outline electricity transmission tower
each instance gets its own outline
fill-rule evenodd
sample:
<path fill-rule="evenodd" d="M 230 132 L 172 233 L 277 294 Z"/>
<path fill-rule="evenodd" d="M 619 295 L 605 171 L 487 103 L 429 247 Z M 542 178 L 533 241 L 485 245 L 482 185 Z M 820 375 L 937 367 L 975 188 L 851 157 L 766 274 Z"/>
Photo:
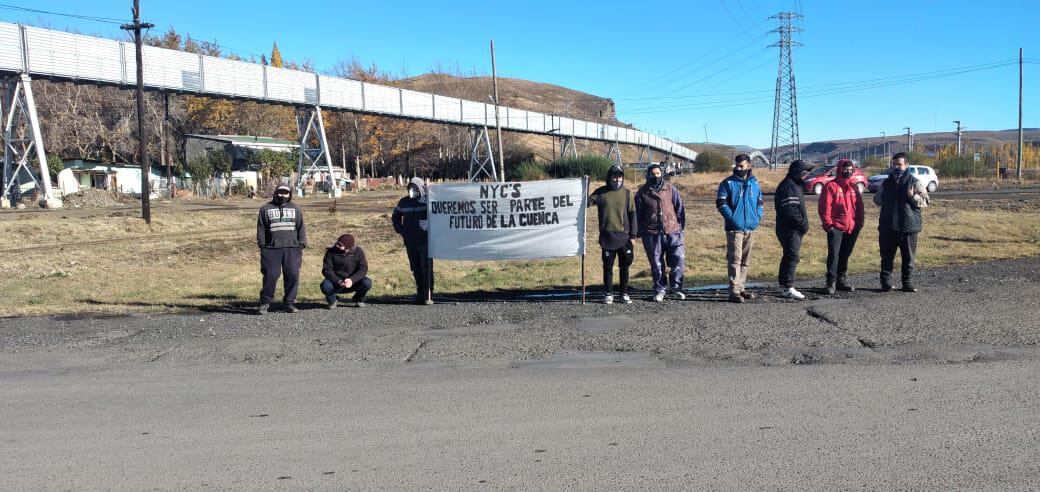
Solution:
<path fill-rule="evenodd" d="M 792 32 L 802 32 L 802 28 L 792 27 L 792 20 L 802 18 L 802 15 L 794 12 L 781 12 L 769 18 L 780 20 L 780 27 L 772 31 L 780 34 L 780 40 L 769 47 L 780 47 L 780 53 L 776 83 L 771 149 L 770 155 L 771 167 L 774 169 L 801 157 L 799 135 L 796 90 L 791 47 L 803 45 L 792 39 Z"/>

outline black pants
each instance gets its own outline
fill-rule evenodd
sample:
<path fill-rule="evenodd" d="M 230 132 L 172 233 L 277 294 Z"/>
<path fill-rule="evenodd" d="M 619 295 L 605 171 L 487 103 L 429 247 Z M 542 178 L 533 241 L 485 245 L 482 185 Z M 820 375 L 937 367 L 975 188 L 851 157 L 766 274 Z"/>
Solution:
<path fill-rule="evenodd" d="M 406 246 L 409 263 L 416 286 L 416 296 L 424 300 L 427 298 L 427 290 L 432 294 L 434 284 L 432 259 L 428 258 L 428 245 L 425 244 L 416 246 Z"/>
<path fill-rule="evenodd" d="M 274 296 L 279 276 L 284 275 L 283 285 L 284 289 L 283 303 L 294 303 L 298 292 L 299 276 L 303 257 L 302 248 L 261 248 L 261 273 L 263 277 L 263 285 L 260 294 L 260 303 L 269 304 Z"/>
<path fill-rule="evenodd" d="M 630 241 L 621 248 L 613 250 L 603 249 L 603 272 L 604 292 L 608 295 L 612 293 L 613 277 L 613 270 L 615 259 L 618 259 L 619 267 L 620 293 L 623 295 L 627 293 L 629 280 L 629 269 L 634 260 L 634 256 L 632 242 Z"/>
<path fill-rule="evenodd" d="M 800 261 L 800 252 L 803 236 L 801 232 L 795 229 L 777 229 L 776 233 L 783 250 L 783 254 L 780 262 L 778 276 L 778 283 L 781 287 L 786 288 L 794 287 L 796 273 L 796 269 Z"/>
<path fill-rule="evenodd" d="M 356 302 L 364 302 L 368 293 L 372 287 L 372 280 L 368 277 L 363 277 L 359 282 L 353 283 L 350 288 L 344 288 L 327 279 L 323 279 L 319 287 L 322 292 L 325 296 L 327 302 L 330 303 L 336 299 L 337 294 L 354 292 L 353 300 Z"/>
<path fill-rule="evenodd" d="M 826 281 L 828 285 L 834 284 L 838 280 L 844 281 L 848 266 L 848 260 L 852 253 L 860 231 L 857 229 L 851 233 L 847 233 L 832 227 L 827 233 L 827 238 L 828 248 Z"/>
<path fill-rule="evenodd" d="M 918 233 L 903 233 L 895 231 L 889 231 L 879 230 L 879 243 L 881 258 L 880 282 L 884 285 L 892 286 L 891 279 L 895 256 L 897 249 L 901 254 L 901 275 L 903 284 L 910 282 L 914 266 Z"/>

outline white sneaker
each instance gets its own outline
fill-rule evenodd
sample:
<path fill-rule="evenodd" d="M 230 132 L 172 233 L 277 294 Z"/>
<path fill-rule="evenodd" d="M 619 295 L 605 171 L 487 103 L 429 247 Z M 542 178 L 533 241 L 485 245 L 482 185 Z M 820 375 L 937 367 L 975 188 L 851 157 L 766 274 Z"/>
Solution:
<path fill-rule="evenodd" d="M 625 304 L 630 304 L 633 302 L 628 294 L 623 294 L 621 297 L 622 302 Z"/>
<path fill-rule="evenodd" d="M 604 304 L 613 304 L 614 300 L 614 299 L 613 295 L 609 294 L 604 296 L 603 301 Z"/>
<path fill-rule="evenodd" d="M 806 299 L 805 295 L 800 292 L 794 288 L 790 287 L 783 291 L 782 297 L 789 299 L 802 300 Z"/>
<path fill-rule="evenodd" d="M 686 299 L 686 296 L 683 292 L 679 291 L 672 291 L 671 294 L 674 298 L 681 301 Z"/>
<path fill-rule="evenodd" d="M 658 302 L 659 303 L 664 301 L 665 296 L 665 292 L 658 292 L 654 295 L 653 300 L 654 302 Z"/>

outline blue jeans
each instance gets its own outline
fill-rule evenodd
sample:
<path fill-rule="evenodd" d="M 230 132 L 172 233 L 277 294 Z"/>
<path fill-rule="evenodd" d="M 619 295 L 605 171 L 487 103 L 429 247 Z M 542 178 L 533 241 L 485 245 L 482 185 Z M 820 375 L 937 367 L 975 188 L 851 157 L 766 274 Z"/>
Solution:
<path fill-rule="evenodd" d="M 355 283 L 349 288 L 344 288 L 327 279 L 323 280 L 319 288 L 325 296 L 327 302 L 331 304 L 336 298 L 337 294 L 354 292 L 353 300 L 356 302 L 364 302 L 368 292 L 372 287 L 372 282 L 370 278 L 364 277 L 359 282 Z"/>

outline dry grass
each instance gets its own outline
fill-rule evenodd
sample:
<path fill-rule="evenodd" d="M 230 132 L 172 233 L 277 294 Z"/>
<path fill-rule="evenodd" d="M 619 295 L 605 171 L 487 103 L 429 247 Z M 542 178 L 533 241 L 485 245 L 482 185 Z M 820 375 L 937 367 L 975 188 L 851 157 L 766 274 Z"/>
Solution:
<path fill-rule="evenodd" d="M 247 305 L 257 300 L 260 280 L 257 251 L 254 244 L 255 211 L 192 212 L 159 210 L 150 229 L 128 211 L 65 219 L 54 213 L 0 215 L 0 235 L 41 247 L 26 251 L 6 252 L 0 262 L 0 315 L 36 315 L 73 312 L 148 312 L 219 305 Z M 1040 254 L 1040 205 L 1036 201 L 939 201 L 925 213 L 926 226 L 919 243 L 919 261 L 924 268 Z M 376 296 L 411 294 L 414 290 L 403 247 L 388 223 L 393 201 L 381 198 L 364 206 L 386 205 L 387 213 L 348 212 L 371 197 L 350 197 L 339 215 L 309 211 L 307 218 L 312 247 L 305 251 L 300 300 L 320 301 L 320 263 L 324 248 L 343 232 L 355 233 L 369 258 Z M 487 262 L 436 261 L 437 285 L 439 292 L 576 287 L 581 283 L 578 258 L 533 261 Z M 687 285 L 725 282 L 724 242 L 721 221 L 710 200 L 688 200 L 687 249 Z M 773 283 L 781 251 L 773 233 L 772 207 L 770 203 L 754 249 L 750 278 Z M 874 272 L 878 264 L 876 208 L 868 206 L 867 223 L 850 264 L 852 272 Z M 799 273 L 801 277 L 822 277 L 826 252 L 823 232 L 815 227 L 806 238 Z M 590 230 L 586 274 L 594 291 L 601 277 L 596 231 Z M 649 288 L 649 271 L 640 246 L 633 272 L 635 287 Z M 695 176 L 679 183 L 686 188 L 718 183 L 710 177 Z M 596 224 L 594 208 L 588 222 Z M 817 213 L 810 201 L 810 215 Z"/>

